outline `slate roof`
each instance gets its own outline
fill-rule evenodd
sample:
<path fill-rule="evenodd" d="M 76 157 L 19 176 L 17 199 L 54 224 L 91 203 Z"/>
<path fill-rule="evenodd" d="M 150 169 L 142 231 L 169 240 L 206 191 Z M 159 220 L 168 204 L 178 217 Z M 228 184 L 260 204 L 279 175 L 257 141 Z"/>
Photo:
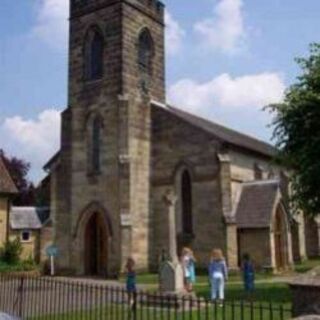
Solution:
<path fill-rule="evenodd" d="M 41 229 L 43 224 L 49 219 L 49 208 L 23 207 L 12 207 L 10 213 L 10 228 L 18 230 L 25 229 L 29 229 L 34 230 Z"/>
<path fill-rule="evenodd" d="M 183 120 L 196 127 L 201 129 L 215 137 L 232 145 L 235 146 L 241 147 L 248 150 L 256 152 L 265 156 L 273 158 L 277 154 L 277 149 L 273 146 L 263 141 L 239 132 L 203 118 L 182 110 L 169 105 L 163 105 L 155 101 L 152 101 L 152 105 L 156 107 L 160 106 L 166 111 Z M 60 150 L 45 164 L 44 169 L 46 170 L 50 170 L 50 167 L 59 160 L 60 154 Z"/>
<path fill-rule="evenodd" d="M 171 106 L 166 106 L 164 109 L 194 126 L 200 128 L 210 134 L 232 145 L 244 148 L 248 150 L 254 151 L 269 157 L 274 157 L 277 151 L 275 147 L 263 141 L 231 129 L 211 121 L 205 119 L 182 110 Z"/>
<path fill-rule="evenodd" d="M 279 191 L 279 180 L 267 180 L 265 181 L 260 181 L 245 183 L 243 184 L 237 208 L 236 209 L 236 221 L 238 228 L 265 228 L 270 226 L 271 222 L 274 205 L 277 200 L 277 196 Z"/>
<path fill-rule="evenodd" d="M 18 191 L 7 169 L 3 159 L 1 155 L 0 157 L 0 194 L 14 194 L 18 193 Z"/>

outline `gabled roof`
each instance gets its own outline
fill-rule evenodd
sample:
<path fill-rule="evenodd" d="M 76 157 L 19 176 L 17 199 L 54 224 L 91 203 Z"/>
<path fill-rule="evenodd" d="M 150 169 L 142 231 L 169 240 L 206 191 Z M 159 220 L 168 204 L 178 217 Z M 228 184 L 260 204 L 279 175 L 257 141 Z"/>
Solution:
<path fill-rule="evenodd" d="M 18 191 L 13 181 L 5 164 L 2 156 L 0 156 L 0 194 L 14 194 L 18 193 Z"/>
<path fill-rule="evenodd" d="M 261 154 L 262 155 L 271 158 L 275 157 L 277 150 L 274 146 L 263 141 L 250 136 L 239 132 L 216 123 L 205 119 L 169 105 L 159 103 L 155 101 L 152 101 L 151 104 L 156 107 L 160 107 L 164 110 L 188 123 L 195 127 L 199 128 L 212 136 L 232 145 L 238 147 Z M 45 164 L 44 169 L 49 170 L 59 160 L 60 154 L 60 150 Z"/>
<path fill-rule="evenodd" d="M 29 229 L 34 230 L 41 229 L 43 224 L 49 219 L 49 208 L 26 207 L 12 207 L 10 213 L 10 228 L 17 230 Z"/>
<path fill-rule="evenodd" d="M 236 210 L 236 222 L 238 228 L 266 228 L 271 226 L 272 218 L 273 211 L 277 201 L 279 200 L 278 195 L 280 191 L 279 184 L 279 180 L 266 180 L 264 181 L 259 181 L 244 183 L 242 186 L 241 192 L 238 204 Z"/>
<path fill-rule="evenodd" d="M 43 169 L 47 171 L 48 170 L 50 170 L 50 167 L 58 161 L 60 156 L 60 150 L 56 152 L 48 161 L 44 166 Z"/>
<path fill-rule="evenodd" d="M 263 141 L 231 129 L 211 121 L 205 119 L 182 110 L 168 105 L 162 105 L 156 102 L 153 102 L 154 106 L 161 107 L 168 112 L 196 127 L 201 129 L 219 139 L 230 144 L 231 145 L 247 149 L 248 150 L 256 152 L 268 157 L 274 157 L 277 151 L 275 147 Z"/>

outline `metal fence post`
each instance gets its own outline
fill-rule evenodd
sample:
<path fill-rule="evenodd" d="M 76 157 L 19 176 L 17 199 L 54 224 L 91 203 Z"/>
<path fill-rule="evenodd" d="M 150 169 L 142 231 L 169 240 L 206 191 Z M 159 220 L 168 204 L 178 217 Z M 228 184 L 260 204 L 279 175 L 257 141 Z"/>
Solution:
<path fill-rule="evenodd" d="M 18 289 L 18 299 L 19 303 L 18 308 L 18 315 L 21 319 L 23 315 L 23 311 L 24 291 L 24 279 L 23 275 L 20 279 L 20 281 Z"/>

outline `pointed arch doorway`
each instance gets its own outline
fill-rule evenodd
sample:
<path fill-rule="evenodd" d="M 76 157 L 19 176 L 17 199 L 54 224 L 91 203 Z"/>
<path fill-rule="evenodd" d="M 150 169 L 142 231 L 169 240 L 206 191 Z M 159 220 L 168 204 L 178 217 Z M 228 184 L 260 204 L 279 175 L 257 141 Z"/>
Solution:
<path fill-rule="evenodd" d="M 84 247 L 85 251 L 84 258 L 85 270 L 85 274 L 89 276 L 100 276 L 104 277 L 107 276 L 108 264 L 108 248 L 109 234 L 108 227 L 105 222 L 102 215 L 98 212 L 94 212 L 88 220 L 85 227 L 84 238 Z"/>

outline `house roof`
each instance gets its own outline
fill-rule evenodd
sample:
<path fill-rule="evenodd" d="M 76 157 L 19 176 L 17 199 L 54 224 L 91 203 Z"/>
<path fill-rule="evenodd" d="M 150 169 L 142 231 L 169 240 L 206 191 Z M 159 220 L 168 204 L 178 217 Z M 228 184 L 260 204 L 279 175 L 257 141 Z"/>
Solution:
<path fill-rule="evenodd" d="M 238 228 L 242 229 L 247 228 L 265 228 L 271 225 L 272 216 L 275 204 L 278 198 L 279 186 L 279 180 L 267 180 L 265 181 L 258 181 L 246 183 L 243 184 L 238 204 L 236 210 L 236 221 Z"/>
<path fill-rule="evenodd" d="M 34 230 L 41 229 L 43 224 L 49 219 L 49 208 L 26 207 L 12 207 L 10 213 L 10 227 L 13 229 L 30 229 Z"/>
<path fill-rule="evenodd" d="M 3 194 L 14 194 L 18 193 L 18 191 L 12 179 L 6 166 L 2 157 L 1 155 L 0 157 L 0 193 Z"/>
<path fill-rule="evenodd" d="M 252 151 L 256 152 L 268 157 L 274 157 L 277 151 L 275 147 L 263 141 L 239 132 L 216 123 L 205 119 L 182 110 L 171 106 L 165 105 L 167 106 L 163 106 L 165 110 L 196 127 L 197 127 L 218 138 L 234 146 L 237 146 Z M 160 106 L 159 105 L 155 103 L 156 106 Z"/>

